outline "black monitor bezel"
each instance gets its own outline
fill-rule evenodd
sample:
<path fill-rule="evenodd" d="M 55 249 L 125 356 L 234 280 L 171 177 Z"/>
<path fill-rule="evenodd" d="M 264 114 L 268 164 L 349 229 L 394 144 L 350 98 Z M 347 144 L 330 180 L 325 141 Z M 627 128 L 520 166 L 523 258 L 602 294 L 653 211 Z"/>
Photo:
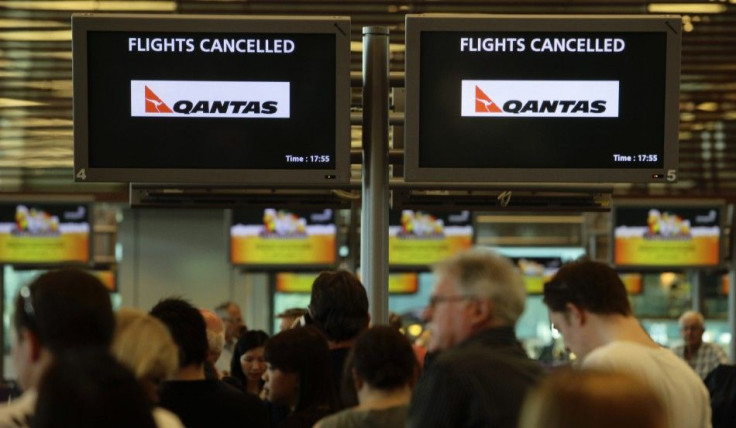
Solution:
<path fill-rule="evenodd" d="M 621 16 L 611 15 L 491 15 L 407 14 L 406 21 L 406 99 L 404 176 L 406 182 L 483 182 L 506 183 L 609 183 L 650 182 L 663 183 L 676 181 L 678 164 L 679 88 L 681 49 L 681 17 L 671 15 Z M 544 31 L 569 32 L 664 32 L 667 36 L 663 156 L 663 168 L 620 169 L 608 168 L 451 168 L 423 167 L 419 165 L 420 135 L 420 63 L 421 33 L 426 32 L 440 32 L 445 31 L 490 32 L 540 32 Z"/>
<path fill-rule="evenodd" d="M 259 186 L 279 186 L 292 185 L 316 187 L 328 187 L 350 182 L 350 106 L 351 102 L 350 81 L 350 17 L 239 16 L 197 15 L 109 14 L 72 14 L 74 158 L 74 180 L 80 182 L 122 182 L 155 183 L 209 184 Z M 186 169 L 156 168 L 105 168 L 89 167 L 89 123 L 87 59 L 87 35 L 89 31 L 170 32 L 208 32 L 296 34 L 334 34 L 336 67 L 335 74 L 335 167 L 331 169 Z"/>

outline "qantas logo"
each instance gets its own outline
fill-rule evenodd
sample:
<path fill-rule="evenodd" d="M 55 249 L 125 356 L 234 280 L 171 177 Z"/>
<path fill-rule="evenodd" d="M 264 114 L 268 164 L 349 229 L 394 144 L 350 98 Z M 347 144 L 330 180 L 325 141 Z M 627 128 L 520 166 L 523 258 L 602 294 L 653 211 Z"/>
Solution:
<path fill-rule="evenodd" d="M 177 81 L 148 81 L 132 80 L 131 85 L 131 117 L 180 117 L 245 119 L 250 118 L 290 118 L 290 82 Z"/>
<path fill-rule="evenodd" d="M 147 86 L 145 86 L 145 109 L 146 113 L 172 113 L 172 110 Z"/>
<path fill-rule="evenodd" d="M 515 81 L 463 80 L 461 87 L 461 116 L 466 117 L 567 117 L 578 118 L 599 117 L 618 118 L 619 100 L 619 81 Z"/>
<path fill-rule="evenodd" d="M 475 88 L 475 98 L 476 102 L 475 106 L 475 113 L 501 113 L 502 111 L 477 85 Z"/>

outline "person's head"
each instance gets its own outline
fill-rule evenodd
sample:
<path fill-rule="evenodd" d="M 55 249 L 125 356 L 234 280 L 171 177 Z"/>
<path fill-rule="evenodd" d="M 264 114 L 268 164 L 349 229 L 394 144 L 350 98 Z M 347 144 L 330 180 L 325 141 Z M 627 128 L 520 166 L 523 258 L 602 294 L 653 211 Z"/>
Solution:
<path fill-rule="evenodd" d="M 261 385 L 263 373 L 266 371 L 266 365 L 264 355 L 264 346 L 269 336 L 264 331 L 258 330 L 249 330 L 242 335 L 235 345 L 231 362 L 231 375 L 239 379 L 246 388 L 250 385 L 254 384 Z"/>
<path fill-rule="evenodd" d="M 112 339 L 115 322 L 109 293 L 105 287 L 96 277 L 77 269 L 63 269 L 48 272 L 39 276 L 28 285 L 22 288 L 14 303 L 13 322 L 14 326 L 13 347 L 13 357 L 20 385 L 25 389 L 35 386 L 40 375 L 43 352 L 55 355 L 68 350 L 83 347 L 97 347 L 108 348 Z"/>
<path fill-rule="evenodd" d="M 629 317 L 632 313 L 625 286 L 615 271 L 606 264 L 588 260 L 582 260 L 565 265 L 544 285 L 544 302 L 549 309 L 550 320 L 563 336 L 567 347 L 579 357 L 583 357 L 589 353 L 595 345 L 589 336 L 595 333 L 588 328 L 590 315 L 602 317 Z"/>
<path fill-rule="evenodd" d="M 509 260 L 494 252 L 483 250 L 470 250 L 459 253 L 436 266 L 435 270 L 438 280 L 424 316 L 430 323 L 431 336 L 428 349 L 434 351 L 447 349 L 488 328 L 505 326 L 513 327 L 524 310 L 526 296 L 522 278 L 517 270 Z"/>
<path fill-rule="evenodd" d="M 705 330 L 703 315 L 696 311 L 689 310 L 682 314 L 679 319 L 679 324 L 680 332 L 686 346 L 693 348 L 699 347 L 702 343 L 702 336 Z"/>
<path fill-rule="evenodd" d="M 40 382 L 32 426 L 40 428 L 65 427 L 88 428 L 106 427 L 117 428 L 139 427 L 144 428 L 155 428 L 155 424 L 150 405 L 145 398 L 141 387 L 131 372 L 114 358 L 104 349 L 80 348 L 57 356 L 45 372 Z"/>
<path fill-rule="evenodd" d="M 264 354 L 267 364 L 267 369 L 263 376 L 266 399 L 276 404 L 287 405 L 297 411 L 327 404 L 331 408 L 335 409 L 336 397 L 332 381 L 330 352 L 326 339 L 319 330 L 311 326 L 284 331 L 270 338 L 265 345 Z"/>
<path fill-rule="evenodd" d="M 225 338 L 226 342 L 231 343 L 234 339 L 236 341 L 241 328 L 245 326 L 240 308 L 235 302 L 227 301 L 217 306 L 215 309 L 216 314 L 222 319 L 225 327 Z"/>
<path fill-rule="evenodd" d="M 134 309 L 123 308 L 117 311 L 116 316 L 117 324 L 111 349 L 112 353 L 121 363 L 129 368 L 141 384 L 146 395 L 151 403 L 156 403 L 158 399 L 157 389 L 161 381 L 171 378 L 176 372 L 178 368 L 178 349 L 167 327 L 156 318 L 144 312 Z"/>
<path fill-rule="evenodd" d="M 292 327 L 296 321 L 298 319 L 306 314 L 307 310 L 304 308 L 290 308 L 276 315 L 276 318 L 280 319 L 279 328 L 279 332 L 286 330 Z"/>
<path fill-rule="evenodd" d="M 330 342 L 342 342 L 352 340 L 362 331 L 367 328 L 370 320 L 368 309 L 368 300 L 365 288 L 356 276 L 349 271 L 323 271 L 314 281 L 311 293 L 309 312 L 314 325 L 322 331 Z"/>
<path fill-rule="evenodd" d="M 669 426 L 666 411 L 660 399 L 648 384 L 630 374 L 590 370 L 564 370 L 552 374 L 543 380 L 539 386 L 529 394 L 522 409 L 519 428 L 585 428 L 593 426 L 597 428 L 664 428 Z"/>
<path fill-rule="evenodd" d="M 173 297 L 159 301 L 151 310 L 150 314 L 163 322 L 169 330 L 179 350 L 179 367 L 200 366 L 204 363 L 208 348 L 205 322 L 199 311 L 184 299 Z"/>
<path fill-rule="evenodd" d="M 350 370 L 356 388 L 359 392 L 359 399 L 361 396 L 360 391 L 367 387 L 376 390 L 391 391 L 413 385 L 417 372 L 418 362 L 408 339 L 396 329 L 390 326 L 376 326 L 365 331 L 358 336 L 348 356 L 346 364 L 346 369 Z"/>
<path fill-rule="evenodd" d="M 206 309 L 200 309 L 200 312 L 205 322 L 208 346 L 208 350 L 206 360 L 209 364 L 214 365 L 221 355 L 225 341 L 225 331 L 224 324 L 220 317 L 213 312 Z"/>

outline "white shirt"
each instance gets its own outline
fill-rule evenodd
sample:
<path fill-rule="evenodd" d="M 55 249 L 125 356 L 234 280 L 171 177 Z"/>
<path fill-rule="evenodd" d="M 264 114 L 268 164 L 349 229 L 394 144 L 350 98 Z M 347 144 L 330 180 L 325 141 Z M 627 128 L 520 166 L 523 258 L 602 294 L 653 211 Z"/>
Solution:
<path fill-rule="evenodd" d="M 583 368 L 594 368 L 608 370 L 618 370 L 635 375 L 650 385 L 660 397 L 668 413 L 669 428 L 711 428 L 711 411 L 709 394 L 703 382 L 687 364 L 666 348 L 655 348 L 632 342 L 615 341 L 596 349 L 585 358 L 582 363 Z"/>
<path fill-rule="evenodd" d="M 231 360 L 232 360 L 235 342 L 225 343 L 219 359 L 216 361 L 215 366 L 220 374 L 230 374 L 231 364 Z"/>

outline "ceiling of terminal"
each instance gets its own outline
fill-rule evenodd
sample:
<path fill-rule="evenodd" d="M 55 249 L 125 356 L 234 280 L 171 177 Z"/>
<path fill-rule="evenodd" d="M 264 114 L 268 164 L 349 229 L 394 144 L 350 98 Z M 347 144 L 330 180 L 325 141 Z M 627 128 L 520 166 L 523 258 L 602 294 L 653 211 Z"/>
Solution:
<path fill-rule="evenodd" d="M 616 186 L 615 194 L 637 195 L 724 196 L 736 201 L 736 0 L 707 1 L 577 0 L 504 0 L 500 1 L 462 0 L 201 0 L 105 0 L 87 1 L 0 0 L 0 194 L 29 193 L 89 193 L 98 198 L 126 198 L 127 185 L 81 185 L 71 182 L 73 149 L 70 15 L 75 12 L 137 12 L 191 14 L 326 15 L 347 15 L 352 17 L 352 71 L 358 73 L 361 68 L 361 27 L 379 25 L 391 28 L 391 71 L 402 71 L 404 55 L 404 14 L 431 12 L 543 14 L 624 14 L 672 13 L 682 14 L 684 24 L 680 105 L 680 181 L 673 185 L 636 185 Z M 353 132 L 354 147 L 361 145 L 359 129 Z"/>

